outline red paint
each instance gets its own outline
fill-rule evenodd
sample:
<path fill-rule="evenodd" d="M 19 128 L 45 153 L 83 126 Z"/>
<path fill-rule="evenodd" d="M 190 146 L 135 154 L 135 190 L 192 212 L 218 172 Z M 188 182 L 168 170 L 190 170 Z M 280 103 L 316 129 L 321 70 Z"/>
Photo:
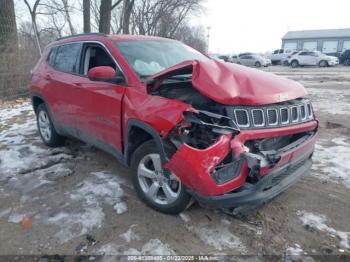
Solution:
<path fill-rule="evenodd" d="M 258 70 L 235 64 L 223 63 L 219 61 L 209 59 L 204 61 L 186 61 L 173 67 L 158 73 L 150 78 L 161 80 L 168 75 L 177 71 L 192 73 L 192 84 L 201 93 L 219 103 L 230 105 L 259 105 L 276 103 L 294 99 L 305 96 L 306 92 L 303 86 L 297 82 Z"/>
<path fill-rule="evenodd" d="M 141 81 L 114 45 L 113 41 L 138 40 L 146 39 L 167 41 L 171 40 L 154 37 L 138 36 L 107 36 L 86 35 L 61 40 L 50 44 L 33 70 L 31 92 L 40 94 L 45 100 L 55 121 L 78 129 L 122 152 L 125 146 L 127 122 L 131 119 L 137 119 L 152 127 L 164 139 L 174 127 L 183 120 L 183 110 L 195 110 L 189 105 L 182 102 L 148 94 L 146 83 Z M 267 73 L 237 65 L 218 62 L 208 58 L 204 61 L 186 61 L 150 77 L 155 80 L 154 89 L 167 76 L 176 72 L 193 73 L 192 81 L 193 85 L 198 91 L 221 104 L 236 105 L 259 105 L 275 103 L 306 96 L 306 90 L 298 83 Z M 222 185 L 216 185 L 210 174 L 214 167 L 222 161 L 232 150 L 236 158 L 248 149 L 244 145 L 246 140 L 279 136 L 317 129 L 317 121 L 307 123 L 293 126 L 272 129 L 250 130 L 241 131 L 237 136 L 222 135 L 215 144 L 204 150 L 195 149 L 185 144 L 181 146 L 165 166 L 170 169 L 180 178 L 184 185 L 195 190 L 202 195 L 221 195 L 244 185 L 249 168 L 244 164 L 241 173 L 237 178 Z M 99 81 L 93 81 L 86 76 L 57 71 L 46 63 L 50 47 L 57 45 L 77 41 L 92 41 L 102 43 L 118 63 L 124 74 L 127 84 L 115 84 Z M 301 146 L 285 154 L 276 167 L 284 164 L 295 156 L 312 147 L 315 142 L 314 138 Z M 112 70 L 108 68 L 92 68 L 89 73 L 90 78 L 108 77 L 112 76 Z M 265 174 L 272 170 L 264 170 Z"/>
<path fill-rule="evenodd" d="M 97 66 L 99 67 L 95 67 L 89 70 L 88 74 L 88 78 L 92 80 L 101 79 L 110 79 L 116 76 L 116 72 L 112 67 L 106 66 Z"/>

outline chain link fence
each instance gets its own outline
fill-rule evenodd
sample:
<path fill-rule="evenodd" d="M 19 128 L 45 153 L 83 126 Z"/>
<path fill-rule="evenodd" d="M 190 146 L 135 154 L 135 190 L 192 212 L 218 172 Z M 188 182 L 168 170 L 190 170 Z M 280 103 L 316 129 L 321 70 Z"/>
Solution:
<path fill-rule="evenodd" d="M 30 71 L 34 66 L 40 57 L 39 51 L 34 38 L 33 31 L 30 24 L 28 25 L 27 30 L 28 33 L 24 33 L 20 30 L 16 31 L 16 21 L 10 17 L 6 17 L 6 13 L 1 13 L 0 21 L 2 24 L 0 27 L 0 100 L 9 100 L 18 98 L 28 96 L 29 92 L 30 75 Z"/>
<path fill-rule="evenodd" d="M 33 47 L 34 40 L 26 39 L 30 41 L 18 41 L 18 48 L 3 48 L 0 51 L 0 100 L 7 100 L 14 99 L 20 97 L 27 96 L 29 92 L 30 75 L 30 71 L 34 66 L 40 57 L 37 48 Z"/>

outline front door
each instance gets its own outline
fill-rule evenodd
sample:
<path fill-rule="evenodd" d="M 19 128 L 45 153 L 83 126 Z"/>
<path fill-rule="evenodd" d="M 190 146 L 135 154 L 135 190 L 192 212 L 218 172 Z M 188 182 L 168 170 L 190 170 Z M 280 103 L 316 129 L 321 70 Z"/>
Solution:
<path fill-rule="evenodd" d="M 109 52 L 102 44 L 94 43 L 84 43 L 81 59 L 80 68 L 80 78 L 75 84 L 75 95 L 78 100 L 79 114 L 77 117 L 81 118 L 81 123 L 80 130 L 81 134 L 94 142 L 103 142 L 106 146 L 111 146 L 119 151 L 122 151 L 122 146 L 121 135 L 122 131 L 121 124 L 122 101 L 125 91 L 126 86 L 123 84 L 117 84 L 106 82 L 92 81 L 87 77 L 88 71 L 92 68 L 99 66 L 112 66 L 120 76 L 122 73 L 118 65 L 115 60 Z"/>

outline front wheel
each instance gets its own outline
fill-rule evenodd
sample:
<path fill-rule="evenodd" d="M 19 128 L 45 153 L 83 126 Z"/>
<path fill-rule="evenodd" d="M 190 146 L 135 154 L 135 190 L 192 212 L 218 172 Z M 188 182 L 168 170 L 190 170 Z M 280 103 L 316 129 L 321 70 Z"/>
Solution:
<path fill-rule="evenodd" d="M 319 62 L 319 67 L 327 67 L 328 66 L 328 62 L 324 60 L 323 60 Z"/>
<path fill-rule="evenodd" d="M 298 61 L 297 60 L 293 60 L 291 63 L 291 67 L 294 68 L 298 67 L 299 65 Z"/>
<path fill-rule="evenodd" d="M 133 183 L 138 196 L 149 206 L 158 211 L 168 214 L 177 214 L 185 210 L 191 200 L 191 196 L 187 193 L 185 188 L 177 176 L 167 169 L 163 168 L 161 158 L 154 141 L 150 140 L 141 145 L 134 153 L 131 160 L 131 165 L 133 176 Z"/>
<path fill-rule="evenodd" d="M 260 62 L 256 62 L 255 65 L 255 67 L 260 68 L 261 67 L 261 63 Z"/>

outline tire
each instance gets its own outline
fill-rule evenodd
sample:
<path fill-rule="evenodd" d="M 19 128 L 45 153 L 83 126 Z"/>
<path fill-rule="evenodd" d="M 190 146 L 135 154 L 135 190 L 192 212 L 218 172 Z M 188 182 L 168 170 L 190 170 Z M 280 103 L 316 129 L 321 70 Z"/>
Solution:
<path fill-rule="evenodd" d="M 65 141 L 65 137 L 59 135 L 56 131 L 53 125 L 51 120 L 50 115 L 45 105 L 46 104 L 41 103 L 38 107 L 36 111 L 37 123 L 38 130 L 41 138 L 45 145 L 46 145 L 50 147 L 58 147 L 63 145 Z"/>
<path fill-rule="evenodd" d="M 261 63 L 260 62 L 256 62 L 255 65 L 255 67 L 260 68 L 261 67 Z"/>
<path fill-rule="evenodd" d="M 328 67 L 329 66 L 327 61 L 325 60 L 321 60 L 319 63 L 319 67 Z"/>
<path fill-rule="evenodd" d="M 297 68 L 299 66 L 299 62 L 297 60 L 293 60 L 291 63 L 291 67 L 293 68 Z"/>
<path fill-rule="evenodd" d="M 177 177 L 169 170 L 164 169 L 161 165 L 160 157 L 155 141 L 151 140 L 144 143 L 136 149 L 131 159 L 131 168 L 133 176 L 132 178 L 135 189 L 140 199 L 152 208 L 160 212 L 168 214 L 177 214 L 185 210 L 191 200 L 191 196 L 187 192 L 185 188 Z M 165 174 L 169 175 L 170 179 L 165 178 Z"/>

